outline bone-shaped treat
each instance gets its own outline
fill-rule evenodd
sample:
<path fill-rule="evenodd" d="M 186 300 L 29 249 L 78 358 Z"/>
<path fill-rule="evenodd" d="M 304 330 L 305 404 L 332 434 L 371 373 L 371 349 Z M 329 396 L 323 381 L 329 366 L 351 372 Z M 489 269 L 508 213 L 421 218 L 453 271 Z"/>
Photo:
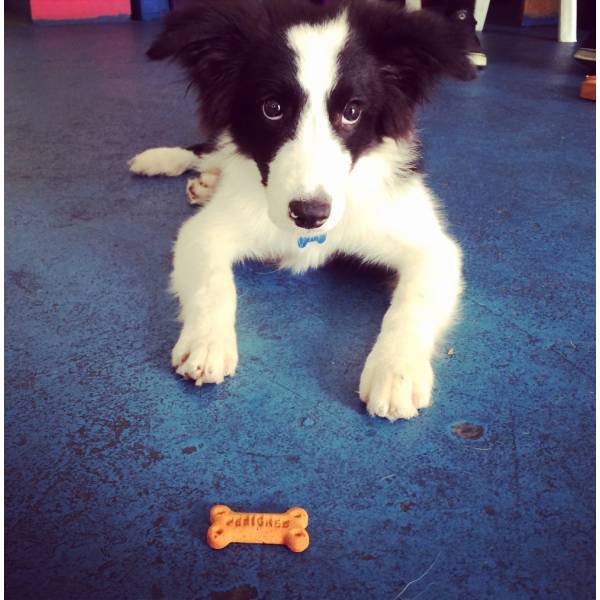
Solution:
<path fill-rule="evenodd" d="M 308 514 L 303 508 L 291 508 L 284 513 L 279 514 L 261 513 L 248 513 L 234 512 L 226 505 L 214 505 L 210 512 L 211 525 L 207 533 L 207 543 L 214 549 L 221 549 L 233 542 L 244 543 L 284 544 L 294 552 L 303 552 L 309 545 L 309 536 L 306 530 L 308 523 Z"/>

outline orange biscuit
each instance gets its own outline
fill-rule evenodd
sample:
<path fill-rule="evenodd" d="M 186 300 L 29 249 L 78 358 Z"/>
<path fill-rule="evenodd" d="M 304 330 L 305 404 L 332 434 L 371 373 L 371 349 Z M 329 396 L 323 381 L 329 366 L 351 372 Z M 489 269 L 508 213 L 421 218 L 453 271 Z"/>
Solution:
<path fill-rule="evenodd" d="M 292 508 L 281 514 L 233 512 L 230 508 L 224 505 L 214 505 L 210 512 L 211 525 L 207 533 L 207 543 L 214 549 L 221 549 L 233 542 L 243 543 L 284 544 L 294 552 L 303 552 L 309 545 L 309 536 L 306 530 L 308 523 L 308 514 L 303 508 Z"/>

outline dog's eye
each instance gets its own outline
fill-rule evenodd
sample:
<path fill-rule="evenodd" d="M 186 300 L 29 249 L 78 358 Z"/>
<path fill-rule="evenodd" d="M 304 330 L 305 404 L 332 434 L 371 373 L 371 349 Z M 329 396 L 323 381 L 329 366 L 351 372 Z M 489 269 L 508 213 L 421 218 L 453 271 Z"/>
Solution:
<path fill-rule="evenodd" d="M 343 126 L 351 126 L 356 124 L 360 118 L 362 113 L 362 109 L 360 105 L 356 102 L 350 101 L 346 106 L 343 112 L 341 121 Z"/>
<path fill-rule="evenodd" d="M 278 120 L 282 118 L 283 114 L 283 110 L 281 105 L 277 99 L 269 99 L 263 102 L 262 109 L 263 113 L 266 118 L 270 120 Z"/>

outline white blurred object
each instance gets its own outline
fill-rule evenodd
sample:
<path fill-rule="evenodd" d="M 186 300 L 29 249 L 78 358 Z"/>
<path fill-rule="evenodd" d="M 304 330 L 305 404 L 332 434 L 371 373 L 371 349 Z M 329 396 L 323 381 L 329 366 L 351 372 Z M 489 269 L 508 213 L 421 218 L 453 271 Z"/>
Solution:
<path fill-rule="evenodd" d="M 422 6 L 421 0 L 406 0 L 405 3 L 405 7 L 406 9 L 411 11 L 420 10 Z"/>
<path fill-rule="evenodd" d="M 572 43 L 577 41 L 577 33 L 576 29 L 577 25 L 577 0 L 561 0 L 560 4 L 559 27 L 559 42 L 565 42 Z"/>
<path fill-rule="evenodd" d="M 481 32 L 484 26 L 489 6 L 490 0 L 476 0 L 475 4 L 474 13 L 474 17 L 476 21 L 476 31 Z"/>

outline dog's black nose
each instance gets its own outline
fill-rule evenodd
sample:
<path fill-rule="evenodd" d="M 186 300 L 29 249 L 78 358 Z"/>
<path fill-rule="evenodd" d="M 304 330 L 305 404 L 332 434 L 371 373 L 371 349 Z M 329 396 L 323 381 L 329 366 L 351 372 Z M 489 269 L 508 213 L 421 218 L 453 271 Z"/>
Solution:
<path fill-rule="evenodd" d="M 294 200 L 289 203 L 289 215 L 298 227 L 306 229 L 314 229 L 322 226 L 330 215 L 331 207 L 330 203 L 317 199 L 311 199 L 307 200 Z"/>

